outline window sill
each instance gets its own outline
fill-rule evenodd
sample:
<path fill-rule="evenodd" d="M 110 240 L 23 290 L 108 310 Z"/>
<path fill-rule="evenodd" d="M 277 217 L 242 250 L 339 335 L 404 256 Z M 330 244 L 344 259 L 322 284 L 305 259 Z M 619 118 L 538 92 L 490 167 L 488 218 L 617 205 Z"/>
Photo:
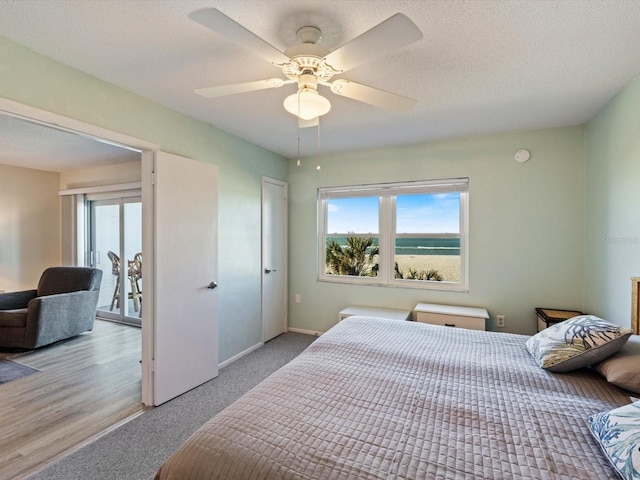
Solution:
<path fill-rule="evenodd" d="M 395 288 L 446 291 L 468 293 L 469 289 L 467 285 L 450 283 L 451 282 L 431 282 L 417 283 L 417 281 L 396 281 L 389 283 L 383 282 L 376 278 L 364 277 L 324 276 L 320 276 L 317 281 L 321 282 L 345 284 Z"/>

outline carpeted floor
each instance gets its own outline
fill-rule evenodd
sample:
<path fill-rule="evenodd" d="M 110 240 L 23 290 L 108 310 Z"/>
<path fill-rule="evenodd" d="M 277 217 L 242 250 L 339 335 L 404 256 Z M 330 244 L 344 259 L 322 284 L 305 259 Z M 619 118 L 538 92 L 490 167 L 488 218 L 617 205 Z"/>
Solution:
<path fill-rule="evenodd" d="M 170 455 L 197 429 L 213 416 L 272 373 L 301 353 L 317 337 L 295 333 L 286 333 L 270 341 L 262 347 L 222 369 L 218 377 L 195 389 L 159 407 L 153 409 L 58 462 L 31 476 L 29 480 L 151 480 L 164 460 Z"/>
<path fill-rule="evenodd" d="M 4 359 L 0 359 L 0 384 L 2 384 L 25 377 L 34 373 L 38 372 L 39 370 L 10 360 Z"/>

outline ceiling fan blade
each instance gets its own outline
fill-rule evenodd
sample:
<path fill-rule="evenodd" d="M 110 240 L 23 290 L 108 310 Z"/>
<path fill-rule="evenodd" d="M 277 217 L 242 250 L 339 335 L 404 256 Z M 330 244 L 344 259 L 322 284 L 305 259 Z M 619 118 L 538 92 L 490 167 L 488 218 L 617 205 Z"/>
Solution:
<path fill-rule="evenodd" d="M 209 98 L 231 95 L 248 92 L 280 87 L 286 83 L 293 83 L 295 80 L 284 80 L 276 78 L 268 79 L 242 83 L 228 84 L 226 85 L 207 87 L 194 90 L 199 95 Z"/>
<path fill-rule="evenodd" d="M 416 41 L 422 39 L 422 33 L 415 23 L 403 14 L 397 13 L 344 45 L 326 56 L 325 59 L 326 63 L 335 69 L 343 72 Z"/>
<path fill-rule="evenodd" d="M 188 17 L 206 27 L 251 51 L 275 65 L 281 65 L 290 63 L 291 59 L 282 52 L 249 30 L 215 8 L 205 8 L 189 13 Z"/>
<path fill-rule="evenodd" d="M 350 98 L 375 106 L 395 112 L 403 112 L 408 110 L 416 104 L 417 100 L 390 92 L 378 89 L 344 79 L 338 79 L 331 83 L 331 90 L 336 94 Z"/>

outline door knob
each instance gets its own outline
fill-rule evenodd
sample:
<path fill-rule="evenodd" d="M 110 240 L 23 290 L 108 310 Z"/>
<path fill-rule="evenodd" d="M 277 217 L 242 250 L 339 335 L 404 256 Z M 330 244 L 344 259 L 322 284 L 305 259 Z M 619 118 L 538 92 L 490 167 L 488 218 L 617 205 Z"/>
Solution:
<path fill-rule="evenodd" d="M 215 289 L 217 287 L 217 283 L 212 281 L 207 287 L 209 289 Z"/>
<path fill-rule="evenodd" d="M 264 271 L 265 274 L 268 274 L 272 272 L 276 272 L 277 271 L 276 269 L 270 270 L 272 269 L 265 268 Z"/>

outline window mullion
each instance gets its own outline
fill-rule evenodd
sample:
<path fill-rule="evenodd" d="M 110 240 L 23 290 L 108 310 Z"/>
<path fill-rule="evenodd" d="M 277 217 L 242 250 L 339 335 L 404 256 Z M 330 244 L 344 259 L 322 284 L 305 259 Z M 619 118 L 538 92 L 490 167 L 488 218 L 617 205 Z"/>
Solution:
<path fill-rule="evenodd" d="M 320 242 L 319 240 L 318 265 L 318 277 L 322 278 L 325 273 L 326 267 L 326 256 L 327 222 L 327 213 L 328 203 L 327 199 L 321 199 L 318 203 L 318 212 L 319 234 Z"/>
<path fill-rule="evenodd" d="M 384 196 L 380 198 L 380 223 L 379 227 L 380 235 L 380 269 L 379 276 L 386 285 L 392 277 L 393 267 L 392 261 L 393 257 L 392 250 L 394 242 L 392 235 L 393 235 L 395 220 L 393 212 L 393 204 L 396 197 L 388 197 Z"/>
<path fill-rule="evenodd" d="M 466 288 L 468 285 L 468 274 L 469 270 L 468 258 L 469 236 L 469 214 L 468 210 L 469 206 L 468 196 L 468 192 L 464 192 L 460 194 L 460 230 L 461 234 L 460 245 L 461 273 L 460 283 Z"/>

